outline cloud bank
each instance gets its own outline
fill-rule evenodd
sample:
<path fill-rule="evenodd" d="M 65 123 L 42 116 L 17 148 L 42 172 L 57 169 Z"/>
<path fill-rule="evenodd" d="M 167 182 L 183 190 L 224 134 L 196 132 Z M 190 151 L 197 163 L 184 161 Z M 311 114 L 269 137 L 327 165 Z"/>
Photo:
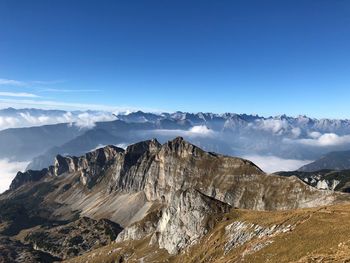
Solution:
<path fill-rule="evenodd" d="M 174 129 L 176 130 L 164 129 L 152 130 L 151 133 L 155 133 L 164 136 L 170 136 L 174 137 L 178 136 L 191 137 L 211 137 L 215 136 L 216 132 L 208 128 L 207 126 L 203 125 L 197 125 L 199 126 L 194 126 L 188 130 L 184 130 Z"/>
<path fill-rule="evenodd" d="M 350 144 L 350 135 L 346 135 L 340 136 L 334 133 L 326 133 L 322 134 L 318 132 L 313 132 L 308 135 L 312 138 L 301 139 L 295 140 L 291 140 L 291 142 L 295 142 L 306 145 L 311 146 L 322 147 L 337 146 L 345 144 Z"/>
<path fill-rule="evenodd" d="M 35 113 L 30 110 L 18 112 L 14 115 L 6 115 L 0 116 L 0 130 L 11 128 L 27 127 L 38 126 L 61 123 L 69 123 L 77 126 L 81 128 L 93 128 L 96 122 L 109 121 L 115 120 L 116 118 L 112 113 L 104 112 L 69 112 L 59 111 L 55 112 L 47 111 L 42 111 L 39 113 Z"/>
<path fill-rule="evenodd" d="M 13 179 L 19 170 L 20 171 L 24 171 L 27 166 L 30 162 L 10 162 L 9 160 L 5 159 L 0 160 L 0 193 L 1 193 L 7 190 Z"/>

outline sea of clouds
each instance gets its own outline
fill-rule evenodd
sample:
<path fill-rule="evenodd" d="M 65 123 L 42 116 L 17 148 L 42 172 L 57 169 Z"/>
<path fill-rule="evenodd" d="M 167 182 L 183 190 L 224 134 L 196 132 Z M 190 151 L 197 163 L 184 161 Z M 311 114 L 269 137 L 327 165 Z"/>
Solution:
<path fill-rule="evenodd" d="M 38 126 L 61 123 L 69 123 L 77 126 L 83 128 L 90 128 L 94 127 L 96 122 L 109 121 L 115 120 L 116 118 L 112 113 L 108 112 L 103 112 L 91 111 L 83 112 L 45 111 L 32 113 L 31 110 L 24 111 L 18 112 L 9 116 L 3 115 L 0 114 L 0 130 L 11 128 L 16 128 Z"/>
<path fill-rule="evenodd" d="M 27 166 L 30 162 L 14 162 L 10 161 L 7 159 L 0 159 L 0 193 L 1 193 L 7 190 L 13 179 L 19 170 L 20 171 L 24 171 Z"/>

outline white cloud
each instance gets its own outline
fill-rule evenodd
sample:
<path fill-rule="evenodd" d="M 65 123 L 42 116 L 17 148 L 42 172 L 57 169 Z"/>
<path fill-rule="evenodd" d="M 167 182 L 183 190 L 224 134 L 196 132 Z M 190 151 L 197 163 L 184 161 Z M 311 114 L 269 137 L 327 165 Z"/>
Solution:
<path fill-rule="evenodd" d="M 8 189 L 10 184 L 17 173 L 19 171 L 24 171 L 29 162 L 10 162 L 9 160 L 5 159 L 0 159 L 0 193 L 1 193 Z"/>
<path fill-rule="evenodd" d="M 74 124 L 79 127 L 84 128 L 92 128 L 94 127 L 96 122 L 109 121 L 115 120 L 116 118 L 115 116 L 109 113 L 103 113 L 93 114 L 86 112 L 78 115 L 76 119 L 71 120 L 70 122 L 75 122 Z"/>
<path fill-rule="evenodd" d="M 340 136 L 334 133 L 326 133 L 321 135 L 320 133 L 312 132 L 314 133 L 310 134 L 311 139 L 306 139 L 292 140 L 292 142 L 297 142 L 305 145 L 314 146 L 324 147 L 327 146 L 338 146 L 344 144 L 349 144 L 350 142 L 350 135 L 346 135 Z"/>
<path fill-rule="evenodd" d="M 17 86 L 24 86 L 25 84 L 25 82 L 19 81 L 18 80 L 6 79 L 0 78 L 0 85 L 4 85 Z"/>
<path fill-rule="evenodd" d="M 309 160 L 286 159 L 284 159 L 276 156 L 272 156 L 252 155 L 247 155 L 242 157 L 253 162 L 254 163 L 264 171 L 268 173 L 271 173 L 279 171 L 292 171 L 296 170 L 302 166 L 306 164 L 313 162 Z"/>
<path fill-rule="evenodd" d="M 49 111 L 46 114 L 44 110 L 40 115 L 31 113 L 31 110 L 23 112 L 18 112 L 18 114 L 9 116 L 0 116 L 0 130 L 11 128 L 13 128 L 39 126 L 51 124 L 64 123 L 68 123 L 73 124 L 81 128 L 90 128 L 94 127 L 96 122 L 109 121 L 115 120 L 116 118 L 112 113 L 106 112 L 61 112 L 53 113 Z"/>
<path fill-rule="evenodd" d="M 33 98 L 37 98 L 40 96 L 31 93 L 21 92 L 0 92 L 0 96 L 11 97 L 16 97 Z"/>
<path fill-rule="evenodd" d="M 204 125 L 200 125 L 198 126 L 194 126 L 188 130 L 172 129 L 174 130 L 165 129 L 161 129 L 149 131 L 152 133 L 160 134 L 161 135 L 166 136 L 177 137 L 176 136 L 193 137 L 211 137 L 215 136 L 216 132 L 215 132 Z"/>
<path fill-rule="evenodd" d="M 299 137 L 301 133 L 301 129 L 298 127 L 296 127 L 291 130 L 292 134 L 294 137 L 295 138 Z"/>
<path fill-rule="evenodd" d="M 322 134 L 320 132 L 314 131 L 312 132 L 311 132 L 307 135 L 310 135 L 308 136 L 314 139 L 316 139 L 320 137 L 321 137 Z"/>
<path fill-rule="evenodd" d="M 189 131 L 189 132 L 194 134 L 206 136 L 210 136 L 213 135 L 214 131 L 213 131 L 206 126 L 204 125 L 201 125 L 197 126 L 193 126 Z"/>
<path fill-rule="evenodd" d="M 284 130 L 288 128 L 288 123 L 286 120 L 276 119 L 261 119 L 256 121 L 256 125 L 255 128 L 267 131 L 270 131 L 276 134 L 281 134 L 283 131 Z"/>

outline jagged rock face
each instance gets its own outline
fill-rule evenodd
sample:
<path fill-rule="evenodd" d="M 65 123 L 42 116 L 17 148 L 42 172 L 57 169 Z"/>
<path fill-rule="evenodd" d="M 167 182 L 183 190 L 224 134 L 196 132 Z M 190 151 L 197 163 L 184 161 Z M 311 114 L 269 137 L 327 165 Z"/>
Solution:
<path fill-rule="evenodd" d="M 24 184 L 41 180 L 44 177 L 50 175 L 52 175 L 52 169 L 44 169 L 40 171 L 37 171 L 29 170 L 23 173 L 22 172 L 18 172 L 16 176 L 13 181 L 12 181 L 9 189 L 12 190 L 14 190 Z"/>
<path fill-rule="evenodd" d="M 177 254 L 183 249 L 194 244 L 211 229 L 212 229 L 223 214 L 229 211 L 231 207 L 229 205 L 204 195 L 197 190 L 191 189 L 190 190 L 180 191 L 173 193 L 170 203 L 164 206 L 157 211 L 154 211 L 152 216 L 147 217 L 141 222 L 136 223 L 125 229 L 117 238 L 117 242 L 129 240 L 136 240 L 141 239 L 147 236 L 151 236 L 151 244 L 156 244 L 161 248 L 165 248 L 170 254 Z"/>
<path fill-rule="evenodd" d="M 153 243 L 157 242 L 160 248 L 165 248 L 170 254 L 177 254 L 183 249 L 194 244 L 211 229 L 216 223 L 217 217 L 219 217 L 230 210 L 230 206 L 217 200 L 206 196 L 193 189 L 175 193 L 169 206 L 163 210 L 162 216 L 159 221 L 157 228 L 152 238 Z"/>
<path fill-rule="evenodd" d="M 317 191 L 296 179 L 265 175 L 259 168 L 249 161 L 238 158 L 229 157 L 206 152 L 179 137 L 161 146 L 156 140 L 146 141 L 129 146 L 126 151 L 117 147 L 109 146 L 97 150 L 80 157 L 66 157 L 58 156 L 55 161 L 54 174 L 58 177 L 65 174 L 72 174 L 78 177 L 82 184 L 91 188 L 107 174 L 109 180 L 103 184 L 106 191 L 129 194 L 143 192 L 147 200 L 151 202 L 162 200 L 169 201 L 173 193 L 191 188 L 196 189 L 204 194 L 236 207 L 264 210 L 279 209 L 286 209 L 312 206 L 316 203 L 330 203 L 335 198 L 326 192 Z M 60 198 L 61 202 L 65 202 L 64 198 Z M 77 207 L 77 209 L 84 209 L 84 207 Z"/>
<path fill-rule="evenodd" d="M 167 201 L 171 199 L 172 192 L 192 188 L 196 189 L 207 195 L 234 206 L 250 209 L 268 210 L 273 209 L 285 209 L 314 206 L 314 202 L 328 203 L 333 201 L 328 193 L 316 191 L 296 179 L 265 175 L 259 168 L 249 161 L 241 159 L 208 153 L 180 138 L 175 139 L 161 146 L 156 143 L 148 142 L 152 147 L 153 151 L 147 151 L 133 159 L 133 166 L 128 165 L 127 158 L 124 158 L 124 162 L 114 170 L 114 182 L 109 182 L 118 190 L 129 192 L 144 191 L 148 200 L 155 201 L 163 198 Z"/>
<path fill-rule="evenodd" d="M 101 148 L 89 153 L 84 156 L 78 158 L 76 157 L 63 157 L 59 155 L 56 158 L 54 164 L 54 175 L 58 176 L 65 173 L 69 173 L 80 172 L 80 179 L 83 185 L 89 185 L 95 182 L 104 170 L 116 160 L 117 156 L 123 154 L 124 150 L 120 148 L 112 146 L 106 146 L 108 147 Z"/>
<path fill-rule="evenodd" d="M 88 153 L 83 156 L 79 157 L 63 156 L 57 155 L 54 161 L 54 166 L 50 166 L 49 168 L 38 171 L 29 170 L 23 173 L 19 171 L 10 186 L 10 190 L 14 190 L 23 185 L 30 182 L 35 182 L 40 180 L 44 177 L 57 176 L 64 174 L 76 173 L 76 172 L 80 173 L 80 179 L 83 185 L 87 185 L 93 182 L 101 176 L 101 173 L 117 160 L 117 157 L 121 155 L 124 151 L 123 149 L 113 146 L 107 146 Z"/>

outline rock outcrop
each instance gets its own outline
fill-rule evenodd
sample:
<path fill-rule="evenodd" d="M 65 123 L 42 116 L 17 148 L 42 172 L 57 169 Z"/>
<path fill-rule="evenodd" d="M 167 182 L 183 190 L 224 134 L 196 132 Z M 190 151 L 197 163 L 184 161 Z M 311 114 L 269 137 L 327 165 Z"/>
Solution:
<path fill-rule="evenodd" d="M 25 172 L 18 172 L 17 174 L 11 183 L 10 187 L 9 188 L 10 190 L 14 190 L 25 184 L 32 182 L 35 182 L 41 180 L 43 177 L 52 175 L 52 167 L 48 169 L 46 169 L 46 168 L 40 171 L 37 171 L 29 170 Z"/>
<path fill-rule="evenodd" d="M 160 248 L 164 248 L 171 254 L 176 254 L 187 247 L 194 244 L 199 241 L 199 239 L 209 232 L 221 218 L 223 214 L 228 212 L 231 209 L 229 205 L 204 195 L 196 190 L 191 189 L 175 193 L 170 204 L 163 211 L 154 234 L 153 234 L 151 242 L 158 244 Z"/>
<path fill-rule="evenodd" d="M 35 250 L 39 250 L 50 254 L 61 259 L 65 259 L 80 255 L 86 252 L 111 243 L 123 229 L 117 224 L 105 219 L 97 220 L 90 219 L 90 218 L 83 217 L 71 223 L 54 227 L 43 227 L 39 230 L 37 230 L 26 235 L 25 242 L 32 245 Z"/>
<path fill-rule="evenodd" d="M 23 244 L 21 242 L 12 240 L 6 237 L 0 237 L 0 261 L 5 263 L 9 262 L 28 263 L 35 263 L 39 262 L 48 263 L 53 262 L 59 260 L 58 258 L 54 257 L 47 253 L 41 251 L 35 250 L 32 246 Z"/>

